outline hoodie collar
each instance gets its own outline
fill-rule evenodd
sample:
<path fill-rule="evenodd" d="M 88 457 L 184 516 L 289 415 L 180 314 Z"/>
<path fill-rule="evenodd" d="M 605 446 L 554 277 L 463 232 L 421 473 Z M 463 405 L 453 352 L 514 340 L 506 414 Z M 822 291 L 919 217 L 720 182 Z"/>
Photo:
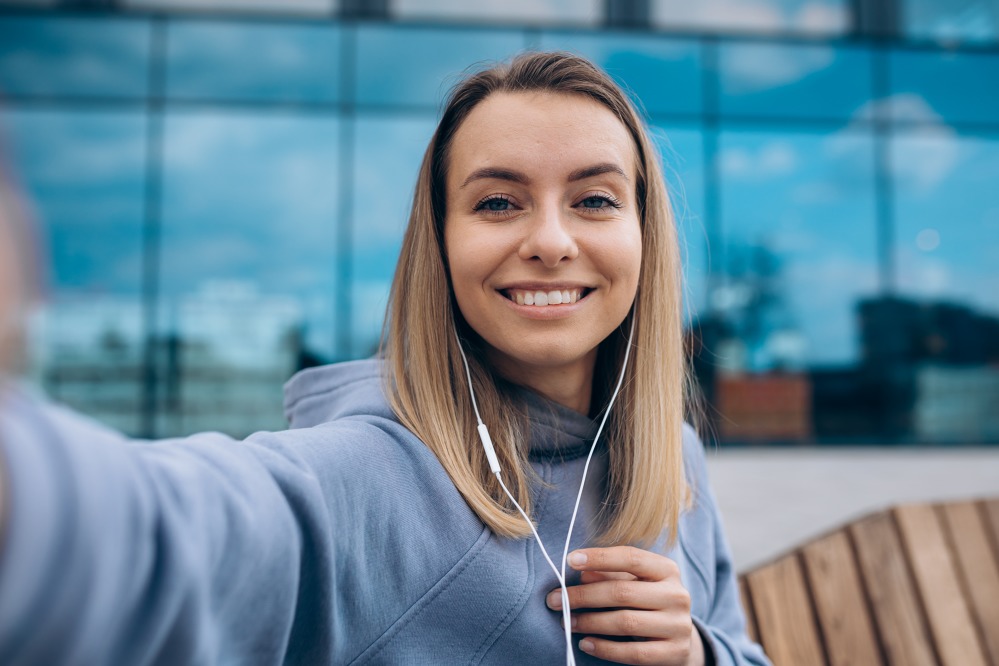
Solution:
<path fill-rule="evenodd" d="M 536 460 L 543 460 L 557 457 L 564 460 L 584 456 L 588 453 L 599 424 L 588 417 L 549 399 L 525 387 L 516 387 L 516 392 L 523 401 L 531 431 L 530 458 Z"/>

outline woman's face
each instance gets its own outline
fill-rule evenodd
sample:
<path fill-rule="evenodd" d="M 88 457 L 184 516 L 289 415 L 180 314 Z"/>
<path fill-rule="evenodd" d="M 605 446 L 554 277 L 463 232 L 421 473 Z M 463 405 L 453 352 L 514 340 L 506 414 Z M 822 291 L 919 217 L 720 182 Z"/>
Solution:
<path fill-rule="evenodd" d="M 447 209 L 445 243 L 454 292 L 463 317 L 488 345 L 489 359 L 503 375 L 516 380 L 537 372 L 581 372 L 591 377 L 599 343 L 620 325 L 632 306 L 639 280 L 642 246 L 636 187 L 636 149 L 627 129 L 608 108 L 584 96 L 543 93 L 495 93 L 475 106 L 451 141 L 447 178 Z"/>

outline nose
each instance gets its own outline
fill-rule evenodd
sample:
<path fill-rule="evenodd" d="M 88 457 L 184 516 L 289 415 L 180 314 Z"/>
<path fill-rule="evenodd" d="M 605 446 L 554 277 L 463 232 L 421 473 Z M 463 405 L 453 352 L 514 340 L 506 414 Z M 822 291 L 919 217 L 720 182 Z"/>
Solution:
<path fill-rule="evenodd" d="M 567 215 L 559 203 L 552 202 L 539 207 L 535 215 L 530 216 L 526 234 L 520 246 L 519 255 L 523 260 L 539 260 L 546 268 L 555 268 L 564 261 L 575 259 L 578 254 L 578 246 L 569 226 Z"/>

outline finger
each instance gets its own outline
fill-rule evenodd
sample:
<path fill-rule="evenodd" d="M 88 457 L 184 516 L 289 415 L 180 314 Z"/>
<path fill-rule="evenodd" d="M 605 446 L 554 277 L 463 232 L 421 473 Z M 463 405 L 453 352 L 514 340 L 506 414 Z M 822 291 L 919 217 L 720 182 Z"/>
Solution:
<path fill-rule="evenodd" d="M 689 610 L 689 595 L 681 585 L 671 585 L 667 583 L 654 583 L 646 581 L 610 580 L 568 587 L 569 604 L 571 609 L 622 608 L 629 608 L 651 610 Z M 562 609 L 561 590 L 553 590 L 546 599 L 548 606 L 554 610 Z"/>
<path fill-rule="evenodd" d="M 679 575 L 679 570 L 675 562 L 664 556 L 645 550 L 629 546 L 617 546 L 613 547 L 580 549 L 570 554 L 568 560 L 575 570 L 582 571 L 627 572 L 643 580 L 656 581 Z"/>
<path fill-rule="evenodd" d="M 690 653 L 689 643 L 659 640 L 631 642 L 623 642 L 587 636 L 580 641 L 579 645 L 581 650 L 589 654 L 608 661 L 637 665 L 668 664 L 675 665 L 686 664 Z"/>
<path fill-rule="evenodd" d="M 607 580 L 636 580 L 635 576 L 631 574 L 622 572 L 585 571 L 581 573 L 580 579 L 583 584 L 587 584 Z"/>
<path fill-rule="evenodd" d="M 625 609 L 608 611 L 573 613 L 571 617 L 571 632 L 586 635 L 594 635 L 617 636 L 650 639 L 662 639 L 677 638 L 690 634 L 689 621 L 684 626 L 683 617 L 654 611 Z"/>

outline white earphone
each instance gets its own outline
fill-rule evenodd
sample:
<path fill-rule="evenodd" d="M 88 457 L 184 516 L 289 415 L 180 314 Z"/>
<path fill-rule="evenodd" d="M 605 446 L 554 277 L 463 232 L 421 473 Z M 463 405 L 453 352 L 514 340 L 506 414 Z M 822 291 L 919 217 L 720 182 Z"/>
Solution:
<path fill-rule="evenodd" d="M 502 479 L 500 465 L 487 426 L 483 423 L 478 408 L 466 355 L 456 329 L 455 334 L 465 370 L 476 420 L 478 433 L 492 473 L 496 476 L 504 492 L 528 524 L 545 559 L 555 574 L 561 588 L 563 621 L 566 644 L 568 666 L 575 666 L 574 653 L 572 647 L 571 626 L 567 586 L 565 582 L 565 571 L 571 538 L 589 467 L 596 445 L 622 385 L 628 363 L 634 333 L 635 321 L 633 316 L 621 370 L 618 380 L 593 441 L 584 466 L 582 477 L 571 518 L 561 562 L 561 572 L 554 564 L 543 544 L 534 524 L 523 509 L 509 491 Z"/>

